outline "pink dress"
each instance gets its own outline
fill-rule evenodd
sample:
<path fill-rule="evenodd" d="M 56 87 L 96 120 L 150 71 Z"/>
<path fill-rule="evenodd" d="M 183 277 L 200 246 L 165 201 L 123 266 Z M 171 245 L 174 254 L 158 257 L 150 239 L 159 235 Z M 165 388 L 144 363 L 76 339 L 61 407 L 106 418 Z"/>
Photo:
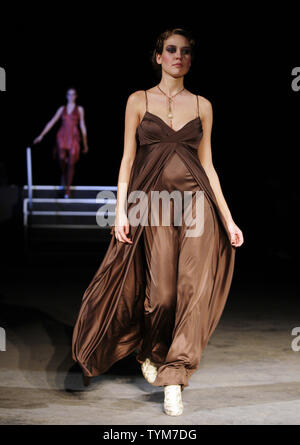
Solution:
<path fill-rule="evenodd" d="M 69 115 L 66 106 L 64 107 L 62 115 L 62 124 L 60 128 L 57 133 L 56 140 L 56 150 L 70 150 L 75 163 L 78 161 L 80 156 L 80 133 L 78 127 L 79 122 L 80 118 L 79 110 L 76 104 L 73 110 Z M 59 154 L 63 157 L 62 153 Z"/>

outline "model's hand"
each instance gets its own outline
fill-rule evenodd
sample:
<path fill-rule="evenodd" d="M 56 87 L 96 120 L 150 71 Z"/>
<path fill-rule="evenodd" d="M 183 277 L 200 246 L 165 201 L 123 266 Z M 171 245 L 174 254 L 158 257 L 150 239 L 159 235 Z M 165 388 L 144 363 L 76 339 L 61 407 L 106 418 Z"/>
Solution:
<path fill-rule="evenodd" d="M 40 142 L 42 140 L 43 136 L 44 135 L 42 135 L 38 136 L 38 137 L 34 139 L 33 143 L 35 144 Z"/>
<path fill-rule="evenodd" d="M 244 241 L 243 234 L 242 232 L 234 222 L 232 220 L 227 223 L 227 226 L 231 236 L 231 244 L 236 247 L 238 247 L 242 245 Z"/>
<path fill-rule="evenodd" d="M 85 145 L 83 149 L 83 153 L 87 153 L 88 151 L 89 150 L 87 145 Z"/>
<path fill-rule="evenodd" d="M 129 238 L 128 239 L 127 235 L 129 232 L 129 223 L 126 214 L 122 213 L 117 213 L 116 216 L 114 228 L 114 232 L 116 239 L 120 241 L 125 243 L 127 242 L 131 244 L 134 242 Z"/>

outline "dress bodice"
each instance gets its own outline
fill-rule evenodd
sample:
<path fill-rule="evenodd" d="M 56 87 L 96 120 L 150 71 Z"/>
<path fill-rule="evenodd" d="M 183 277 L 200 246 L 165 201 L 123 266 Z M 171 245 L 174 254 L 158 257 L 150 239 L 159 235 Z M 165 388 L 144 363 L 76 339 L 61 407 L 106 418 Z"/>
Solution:
<path fill-rule="evenodd" d="M 202 138 L 203 132 L 202 123 L 199 116 L 189 121 L 182 127 L 178 130 L 175 130 L 168 125 L 165 121 L 158 116 L 147 111 L 146 111 L 142 120 L 137 128 L 137 135 L 140 146 L 148 145 L 157 143 L 172 142 L 186 144 L 195 149 L 197 149 Z"/>

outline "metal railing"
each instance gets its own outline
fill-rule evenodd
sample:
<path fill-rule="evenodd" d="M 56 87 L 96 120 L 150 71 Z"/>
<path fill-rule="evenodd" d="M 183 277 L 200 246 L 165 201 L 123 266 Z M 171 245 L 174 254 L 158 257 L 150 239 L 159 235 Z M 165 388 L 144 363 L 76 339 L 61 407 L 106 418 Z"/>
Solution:
<path fill-rule="evenodd" d="M 26 156 L 27 174 L 28 194 L 28 207 L 31 212 L 32 210 L 32 165 L 31 152 L 31 148 L 29 147 L 27 147 L 26 152 Z"/>

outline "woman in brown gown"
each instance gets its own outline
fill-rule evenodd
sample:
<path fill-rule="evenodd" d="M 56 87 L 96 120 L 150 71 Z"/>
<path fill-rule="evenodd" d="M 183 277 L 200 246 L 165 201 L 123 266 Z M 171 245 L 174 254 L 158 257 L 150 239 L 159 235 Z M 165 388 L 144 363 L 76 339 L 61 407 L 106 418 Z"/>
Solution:
<path fill-rule="evenodd" d="M 155 61 L 161 68 L 161 82 L 147 91 L 137 91 L 129 97 L 126 110 L 125 125 L 125 146 L 119 177 L 115 224 L 111 230 L 112 237 L 104 258 L 83 296 L 80 310 L 73 332 L 72 355 L 82 368 L 84 377 L 88 378 L 105 372 L 116 362 L 134 351 L 147 381 L 156 386 L 164 386 L 165 395 L 164 406 L 166 414 L 179 415 L 183 410 L 181 392 L 188 384 L 189 379 L 199 366 L 201 354 L 218 323 L 227 299 L 233 275 L 236 247 L 243 243 L 243 234 L 233 221 L 211 162 L 210 134 L 212 123 L 212 115 L 209 101 L 203 97 L 192 94 L 183 87 L 183 79 L 191 64 L 193 40 L 184 30 L 177 29 L 166 32 L 159 37 L 154 55 Z M 192 193 L 191 205 L 186 207 L 194 217 L 197 192 L 202 194 L 202 230 L 199 236 L 187 236 L 188 226 L 183 218 L 181 224 L 177 223 L 178 214 L 182 214 L 184 207 L 184 194 L 187 190 Z M 172 200 L 170 208 L 170 224 L 165 225 L 162 219 L 164 212 L 150 203 L 150 198 L 153 191 L 172 193 L 176 191 L 183 206 L 176 210 Z M 142 207 L 138 214 L 143 223 L 135 224 L 127 219 L 135 213 L 135 203 L 128 198 L 134 191 L 142 191 L 149 200 L 149 207 Z M 126 162 L 130 167 L 126 181 Z M 135 134 L 136 145 L 131 142 Z M 148 223 L 144 223 L 145 214 L 148 218 Z M 124 182 L 128 187 L 124 193 Z"/>
<path fill-rule="evenodd" d="M 41 133 L 34 141 L 35 144 L 41 141 L 45 135 L 61 117 L 61 125 L 56 136 L 56 144 L 53 151 L 53 159 L 58 158 L 61 174 L 61 184 L 65 189 L 65 198 L 69 198 L 70 194 L 70 188 L 73 181 L 75 170 L 75 164 L 79 161 L 80 155 L 80 138 L 79 125 L 82 135 L 84 148 L 82 153 L 87 153 L 88 151 L 86 125 L 85 127 L 84 111 L 83 107 L 76 104 L 77 93 L 74 88 L 69 88 L 66 93 L 67 101 L 68 101 L 66 105 L 59 108 L 54 116 L 47 124 Z"/>

